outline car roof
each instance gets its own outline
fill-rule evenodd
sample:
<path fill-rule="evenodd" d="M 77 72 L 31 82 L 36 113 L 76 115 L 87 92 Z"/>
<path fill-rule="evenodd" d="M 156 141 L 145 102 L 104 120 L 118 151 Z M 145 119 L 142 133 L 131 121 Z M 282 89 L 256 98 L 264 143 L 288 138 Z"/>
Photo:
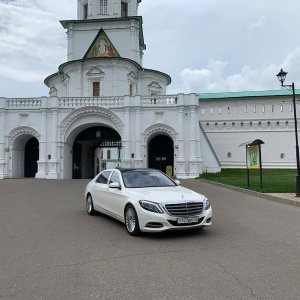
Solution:
<path fill-rule="evenodd" d="M 116 170 L 119 170 L 121 172 L 125 172 L 140 171 L 153 171 L 160 172 L 159 170 L 150 168 L 119 168 Z"/>

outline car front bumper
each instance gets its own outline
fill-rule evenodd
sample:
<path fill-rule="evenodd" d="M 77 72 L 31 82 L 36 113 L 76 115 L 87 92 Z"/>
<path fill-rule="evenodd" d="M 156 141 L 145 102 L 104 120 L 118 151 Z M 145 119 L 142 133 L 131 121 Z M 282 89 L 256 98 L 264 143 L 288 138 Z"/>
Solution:
<path fill-rule="evenodd" d="M 197 215 L 189 216 L 188 217 L 198 217 L 200 221 L 196 223 L 184 224 L 178 224 L 178 219 L 180 216 L 171 216 L 166 213 L 158 214 L 160 213 L 155 213 L 147 211 L 140 207 L 137 210 L 139 221 L 140 230 L 143 232 L 161 232 L 169 230 L 184 230 L 198 228 L 207 227 L 212 225 L 211 219 L 212 217 L 212 209 L 204 210 L 201 214 Z M 186 218 L 188 216 L 181 216 Z"/>

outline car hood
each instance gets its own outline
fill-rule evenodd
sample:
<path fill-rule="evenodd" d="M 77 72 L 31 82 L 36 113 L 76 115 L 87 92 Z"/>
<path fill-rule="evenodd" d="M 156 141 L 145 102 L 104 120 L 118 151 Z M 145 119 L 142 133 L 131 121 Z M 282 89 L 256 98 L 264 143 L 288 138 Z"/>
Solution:
<path fill-rule="evenodd" d="M 160 187 L 138 188 L 127 188 L 127 193 L 135 197 L 139 200 L 147 200 L 152 201 L 158 203 L 162 203 L 178 201 L 182 202 L 183 201 L 204 201 L 205 196 L 188 189 L 181 186 L 173 186 L 169 187 Z"/>

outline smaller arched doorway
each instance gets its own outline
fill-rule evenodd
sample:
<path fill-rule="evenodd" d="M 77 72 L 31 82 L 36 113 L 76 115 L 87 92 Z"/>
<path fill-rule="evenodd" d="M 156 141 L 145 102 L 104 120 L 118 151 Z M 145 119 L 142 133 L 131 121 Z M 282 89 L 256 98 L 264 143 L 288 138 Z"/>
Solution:
<path fill-rule="evenodd" d="M 169 175 L 173 175 L 174 169 L 174 144 L 172 139 L 166 135 L 158 135 L 151 139 L 149 143 L 148 148 L 148 164 L 149 168 L 152 168 L 160 170 L 163 172 L 167 173 Z"/>
<path fill-rule="evenodd" d="M 37 138 L 31 135 L 27 134 L 20 134 L 14 141 L 11 148 L 10 163 L 11 173 L 9 177 L 14 178 L 35 177 L 38 170 L 39 150 L 39 142 Z"/>
<path fill-rule="evenodd" d="M 39 143 L 37 139 L 35 138 L 30 138 L 25 145 L 25 149 L 24 166 L 24 177 L 35 177 L 36 173 L 37 173 L 38 167 L 37 161 L 39 160 Z"/>

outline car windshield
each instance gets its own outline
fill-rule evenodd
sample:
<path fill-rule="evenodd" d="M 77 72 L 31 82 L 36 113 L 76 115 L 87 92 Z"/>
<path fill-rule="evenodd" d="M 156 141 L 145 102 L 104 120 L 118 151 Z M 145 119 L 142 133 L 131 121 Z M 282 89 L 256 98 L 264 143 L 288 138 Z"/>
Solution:
<path fill-rule="evenodd" d="M 130 188 L 134 188 L 155 187 L 161 187 L 176 186 L 176 184 L 169 178 L 162 173 L 158 171 L 152 170 L 133 170 L 127 171 L 127 170 L 122 172 L 123 179 L 125 187 Z"/>

